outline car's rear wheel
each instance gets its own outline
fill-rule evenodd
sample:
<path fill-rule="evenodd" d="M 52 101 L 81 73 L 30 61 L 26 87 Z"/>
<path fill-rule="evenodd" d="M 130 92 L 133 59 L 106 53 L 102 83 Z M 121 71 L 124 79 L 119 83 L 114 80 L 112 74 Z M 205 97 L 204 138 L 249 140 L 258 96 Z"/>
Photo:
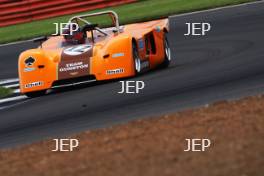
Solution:
<path fill-rule="evenodd" d="M 40 90 L 42 91 L 37 91 L 25 93 L 26 96 L 30 98 L 33 98 L 42 96 L 46 94 L 46 90 Z"/>
<path fill-rule="evenodd" d="M 136 75 L 140 73 L 141 71 L 141 59 L 140 59 L 136 43 L 134 41 L 132 44 L 133 53 L 134 65 L 134 67 Z"/>
<path fill-rule="evenodd" d="M 164 61 L 162 65 L 164 67 L 168 67 L 170 65 L 171 59 L 171 51 L 170 46 L 168 40 L 167 34 L 165 32 L 164 37 L 164 57 L 165 55 Z"/>

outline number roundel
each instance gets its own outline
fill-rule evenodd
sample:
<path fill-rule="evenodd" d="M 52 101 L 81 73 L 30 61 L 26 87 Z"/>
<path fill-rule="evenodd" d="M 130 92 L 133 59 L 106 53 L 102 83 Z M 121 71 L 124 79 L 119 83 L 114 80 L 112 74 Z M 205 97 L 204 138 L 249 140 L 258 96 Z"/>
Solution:
<path fill-rule="evenodd" d="M 82 45 L 80 46 L 76 46 L 65 49 L 63 52 L 68 55 L 72 55 L 73 56 L 82 54 L 88 51 L 92 46 L 90 45 Z"/>

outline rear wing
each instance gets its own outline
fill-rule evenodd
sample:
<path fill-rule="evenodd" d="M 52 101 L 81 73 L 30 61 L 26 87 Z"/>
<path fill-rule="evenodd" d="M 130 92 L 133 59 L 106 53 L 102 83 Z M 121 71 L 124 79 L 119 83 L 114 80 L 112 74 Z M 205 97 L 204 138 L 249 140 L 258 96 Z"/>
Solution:
<path fill-rule="evenodd" d="M 88 17 L 92 17 L 96 16 L 109 15 L 110 19 L 111 17 L 112 24 L 116 29 L 119 34 L 120 32 L 119 18 L 116 12 L 112 11 L 105 11 L 103 12 L 94 13 L 90 14 L 86 14 L 72 17 L 69 21 L 68 23 L 73 23 L 75 20 L 78 24 L 78 20 L 83 22 L 87 24 L 92 24 L 84 18 Z M 100 31 L 101 31 L 100 28 L 97 27 L 96 29 Z"/>

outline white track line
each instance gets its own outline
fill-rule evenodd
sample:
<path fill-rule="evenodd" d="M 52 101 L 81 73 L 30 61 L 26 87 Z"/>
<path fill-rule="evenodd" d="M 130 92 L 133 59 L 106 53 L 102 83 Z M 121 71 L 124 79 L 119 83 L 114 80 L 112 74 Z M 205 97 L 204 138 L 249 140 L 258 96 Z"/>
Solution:
<path fill-rule="evenodd" d="M 264 0 L 260 0 L 258 1 L 245 3 L 234 5 L 225 6 L 211 9 L 204 10 L 191 12 L 188 13 L 178 14 L 170 16 L 170 17 L 174 18 L 175 17 L 186 16 L 196 14 L 209 12 L 216 11 L 220 10 L 233 8 L 236 7 L 240 7 L 249 5 L 254 4 L 259 4 L 264 3 Z"/>
<path fill-rule="evenodd" d="M 19 82 L 19 79 L 17 78 L 11 78 L 13 79 L 8 79 L 2 80 L 0 81 L 0 85 L 2 85 L 11 83 L 15 83 Z"/>
<path fill-rule="evenodd" d="M 19 100 L 25 99 L 28 97 L 24 95 L 22 95 L 20 96 L 14 97 L 2 99 L 0 99 L 0 104 L 3 103 L 5 103 Z"/>
<path fill-rule="evenodd" d="M 32 39 L 26 40 L 14 42 L 3 44 L 0 45 L 0 47 L 12 45 L 17 44 L 29 42 L 32 42 L 36 39 L 38 38 L 34 38 Z"/>
<path fill-rule="evenodd" d="M 12 92 L 15 93 L 20 93 L 20 89 L 16 89 Z"/>
<path fill-rule="evenodd" d="M 23 100 L 25 101 L 18 102 L 11 105 L 4 106 L 0 106 L 0 110 L 1 110 L 13 107 L 17 105 L 20 105 L 25 103 L 29 100 Z"/>
<path fill-rule="evenodd" d="M 15 88 L 19 87 L 19 84 L 14 84 L 10 85 L 2 86 L 5 88 Z"/>

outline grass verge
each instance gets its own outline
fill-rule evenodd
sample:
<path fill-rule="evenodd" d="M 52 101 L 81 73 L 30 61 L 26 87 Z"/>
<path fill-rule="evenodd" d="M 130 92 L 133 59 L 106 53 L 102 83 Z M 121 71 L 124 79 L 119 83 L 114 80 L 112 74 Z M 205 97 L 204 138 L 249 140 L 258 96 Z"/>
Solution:
<path fill-rule="evenodd" d="M 3 87 L 0 87 L 0 98 L 6 97 L 7 96 L 11 94 L 11 90 Z"/>
<path fill-rule="evenodd" d="M 91 13 L 106 10 L 112 10 L 116 11 L 119 15 L 121 24 L 125 24 L 135 22 L 145 21 L 169 16 L 170 15 L 199 10 L 206 9 L 223 6 L 243 3 L 248 2 L 255 1 L 257 0 L 168 0 L 164 1 L 160 0 L 139 0 L 139 2 L 124 5 L 120 6 L 101 9 L 90 11 Z M 1 28 L 0 31 L 0 43 L 6 43 L 19 40 L 27 39 L 43 35 L 49 35 L 55 32 L 55 28 L 53 23 L 67 22 L 69 18 L 74 15 L 65 15 L 67 16 L 58 17 L 45 20 L 38 21 L 22 24 L 15 25 Z M 80 14 L 85 14 L 83 13 L 77 13 Z"/>

